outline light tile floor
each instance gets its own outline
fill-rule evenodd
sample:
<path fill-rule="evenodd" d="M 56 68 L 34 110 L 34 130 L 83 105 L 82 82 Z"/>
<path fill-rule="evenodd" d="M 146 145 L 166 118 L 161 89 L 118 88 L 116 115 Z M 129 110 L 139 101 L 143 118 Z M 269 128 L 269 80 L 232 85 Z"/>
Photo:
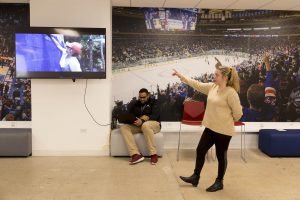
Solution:
<path fill-rule="evenodd" d="M 0 158 L 0 200 L 101 200 L 117 200 L 121 199 L 130 200 L 183 200 L 193 200 L 197 199 L 206 200 L 291 200 L 300 200 L 300 158 L 271 158 L 265 155 L 258 150 L 247 150 L 247 164 L 242 161 L 238 150 L 229 150 L 228 156 L 229 162 L 224 182 L 224 190 L 213 193 L 205 193 L 205 188 L 212 184 L 217 172 L 217 161 L 209 160 L 205 163 L 201 176 L 199 186 L 195 188 L 181 181 L 177 176 L 181 175 L 190 176 L 194 166 L 195 152 L 191 150 L 182 150 L 180 161 L 176 162 L 176 150 L 168 150 L 156 166 L 152 166 L 148 159 L 134 166 L 128 165 L 129 158 L 93 157 L 39 157 L 17 158 Z"/>

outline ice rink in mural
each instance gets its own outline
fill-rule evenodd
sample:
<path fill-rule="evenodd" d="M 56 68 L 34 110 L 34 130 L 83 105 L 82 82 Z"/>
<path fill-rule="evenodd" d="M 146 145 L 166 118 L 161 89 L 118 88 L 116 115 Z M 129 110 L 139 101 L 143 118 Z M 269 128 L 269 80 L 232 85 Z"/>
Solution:
<path fill-rule="evenodd" d="M 124 68 L 120 70 L 116 70 L 112 79 L 113 83 L 113 88 L 114 94 L 113 99 L 114 103 L 113 116 L 114 116 L 121 112 L 126 112 L 132 103 L 136 101 L 136 97 L 140 88 L 147 88 L 151 93 L 152 97 L 157 99 L 161 108 L 161 119 L 164 121 L 177 121 L 181 118 L 183 101 L 187 98 L 190 98 L 196 100 L 206 101 L 206 96 L 194 91 L 193 89 L 182 83 L 176 78 L 172 76 L 172 69 L 175 69 L 190 77 L 207 82 L 213 81 L 213 75 L 215 68 L 215 56 L 225 65 L 235 66 L 241 63 L 248 62 L 249 58 L 249 55 L 244 53 L 235 53 L 235 55 L 222 55 L 223 51 L 219 51 L 202 56 L 182 59 L 152 64 L 147 64 L 128 68 Z"/>
<path fill-rule="evenodd" d="M 168 85 L 172 86 L 180 83 L 177 78 L 172 76 L 172 69 L 175 69 L 179 71 L 188 76 L 197 78 L 214 73 L 216 60 L 213 58 L 217 57 L 224 65 L 232 66 L 243 62 L 248 60 L 248 56 L 245 54 L 240 54 L 245 57 L 218 55 L 210 55 L 176 60 L 160 63 L 137 66 L 133 68 L 128 68 L 121 71 L 115 72 L 112 79 L 113 83 L 113 91 L 118 91 L 118 93 L 114 93 L 113 98 L 114 101 L 118 101 L 129 102 L 138 94 L 139 89 L 143 87 L 148 89 L 153 95 L 157 96 L 157 85 L 161 89 L 166 89 Z"/>

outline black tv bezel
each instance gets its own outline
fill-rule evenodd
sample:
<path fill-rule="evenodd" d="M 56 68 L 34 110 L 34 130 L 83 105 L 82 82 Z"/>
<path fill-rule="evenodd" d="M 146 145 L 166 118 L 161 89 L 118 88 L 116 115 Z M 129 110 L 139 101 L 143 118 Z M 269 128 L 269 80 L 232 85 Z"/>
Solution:
<path fill-rule="evenodd" d="M 106 28 L 94 28 L 72 27 L 28 27 L 30 28 L 22 29 L 17 29 L 15 33 L 15 37 L 18 33 L 33 33 L 40 34 L 57 34 L 61 33 L 54 29 L 63 29 L 72 30 L 76 31 L 82 35 L 86 34 L 103 35 L 104 35 L 105 41 L 105 46 L 104 44 L 105 52 L 105 71 L 103 72 L 31 72 L 18 72 L 17 67 L 16 65 L 16 78 L 19 79 L 74 79 L 106 79 L 107 68 L 106 55 L 107 50 L 106 47 L 107 47 L 106 42 Z M 16 51 L 16 45 L 14 48 L 15 48 Z"/>

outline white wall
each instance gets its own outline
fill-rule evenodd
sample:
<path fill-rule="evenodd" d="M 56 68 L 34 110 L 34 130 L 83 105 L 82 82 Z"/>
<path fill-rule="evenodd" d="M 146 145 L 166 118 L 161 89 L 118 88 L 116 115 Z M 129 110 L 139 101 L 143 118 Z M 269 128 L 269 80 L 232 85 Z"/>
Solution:
<path fill-rule="evenodd" d="M 109 155 L 109 140 L 110 126 L 100 126 L 94 123 L 85 108 L 84 103 L 84 98 L 85 80 L 77 80 L 73 84 L 72 80 L 52 79 L 32 79 L 32 122 L 33 144 L 33 156 L 44 155 Z M 90 0 L 86 1 L 78 0 L 30 0 L 30 26 L 37 26 L 64 27 L 97 27 L 106 28 L 106 35 L 107 39 L 106 48 L 107 80 L 88 80 L 88 88 L 86 98 L 87 105 L 97 121 L 102 124 L 106 124 L 110 123 L 111 113 L 110 111 L 111 93 L 111 4 L 110 0 Z"/>
<path fill-rule="evenodd" d="M 85 80 L 78 80 L 74 83 L 70 80 L 63 80 L 55 79 L 51 80 L 43 79 L 32 79 L 32 120 L 31 124 L 33 133 L 33 156 L 46 155 L 109 155 L 109 138 L 110 126 L 102 127 L 94 123 L 84 107 L 83 98 L 85 86 Z M 107 71 L 107 80 L 88 80 L 87 104 L 96 120 L 103 124 L 109 123 L 111 114 L 111 56 L 111 4 L 110 0 L 90 0 L 86 1 L 78 0 L 30 0 L 30 22 L 31 26 L 82 27 L 104 27 L 107 31 L 107 53 L 106 57 Z M 261 128 L 300 128 L 300 123 L 249 123 L 246 127 L 246 132 L 256 132 Z M 163 127 L 166 136 L 165 139 L 166 148 L 177 148 L 177 131 L 178 126 L 173 123 L 166 123 Z M 198 141 L 199 135 L 190 135 L 195 144 L 191 144 L 188 140 L 183 141 L 183 148 L 187 148 L 195 146 Z M 10 122 L 0 126 L 7 127 L 28 127 L 28 125 L 18 122 Z M 257 137 L 253 136 L 247 138 L 250 147 L 255 147 L 257 143 Z M 240 144 L 238 134 L 232 146 L 234 148 L 238 148 Z"/>

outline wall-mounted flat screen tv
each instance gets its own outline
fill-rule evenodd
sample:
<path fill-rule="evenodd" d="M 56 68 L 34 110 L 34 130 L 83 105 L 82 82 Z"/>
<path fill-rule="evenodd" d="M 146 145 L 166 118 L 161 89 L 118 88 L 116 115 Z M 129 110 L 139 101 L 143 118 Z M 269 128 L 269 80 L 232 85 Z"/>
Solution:
<path fill-rule="evenodd" d="M 91 28 L 41 27 L 32 27 L 25 30 L 17 30 L 15 34 L 16 70 L 16 78 L 60 78 L 83 79 L 102 79 L 106 78 L 106 28 Z"/>

